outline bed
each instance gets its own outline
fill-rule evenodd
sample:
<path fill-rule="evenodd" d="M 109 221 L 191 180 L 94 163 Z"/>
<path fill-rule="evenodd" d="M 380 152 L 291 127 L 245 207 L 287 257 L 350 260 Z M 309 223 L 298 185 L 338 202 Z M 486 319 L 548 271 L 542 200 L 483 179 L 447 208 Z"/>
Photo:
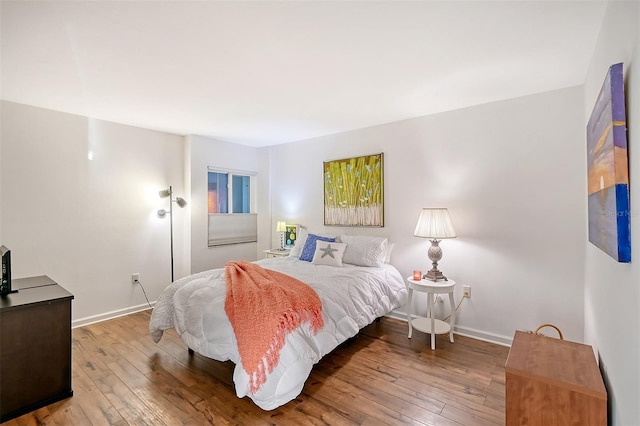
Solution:
<path fill-rule="evenodd" d="M 226 288 L 224 268 L 206 271 L 180 279 L 164 290 L 155 306 L 150 321 L 150 333 L 156 343 L 161 339 L 163 331 L 172 327 L 190 349 L 204 356 L 221 361 L 232 360 L 235 364 L 233 378 L 237 397 L 249 396 L 261 409 L 271 410 L 287 403 L 300 394 L 313 366 L 325 355 L 378 318 L 405 304 L 407 300 L 407 291 L 402 277 L 396 268 L 387 263 L 379 262 L 372 266 L 366 266 L 343 263 L 336 265 L 333 258 L 328 265 L 323 259 L 316 262 L 304 260 L 302 255 L 297 256 L 293 253 L 287 257 L 266 259 L 254 262 L 266 269 L 277 271 L 298 279 L 313 288 L 321 300 L 323 325 L 316 333 L 311 332 L 309 323 L 303 323 L 285 337 L 279 360 L 262 385 L 254 393 L 250 389 L 250 379 L 242 365 L 234 330 L 224 310 Z M 362 252 L 356 252 L 357 259 L 353 259 L 354 249 L 359 245 L 354 243 L 351 251 L 352 261 L 362 260 Z M 331 242 L 333 248 L 341 243 Z"/>

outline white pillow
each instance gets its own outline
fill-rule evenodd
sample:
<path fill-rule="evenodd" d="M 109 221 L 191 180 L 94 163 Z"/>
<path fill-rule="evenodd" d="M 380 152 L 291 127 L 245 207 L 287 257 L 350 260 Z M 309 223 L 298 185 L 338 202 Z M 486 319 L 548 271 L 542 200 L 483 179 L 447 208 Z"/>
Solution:
<path fill-rule="evenodd" d="M 342 242 L 347 244 L 342 262 L 360 266 L 372 266 L 379 267 L 384 264 L 387 251 L 387 239 L 382 237 L 356 236 L 342 234 L 340 238 Z"/>
<path fill-rule="evenodd" d="M 308 230 L 303 226 L 299 226 L 298 234 L 295 242 L 293 246 L 290 251 L 289 256 L 299 257 L 302 251 L 306 241 L 308 234 Z"/>
<path fill-rule="evenodd" d="M 343 257 L 347 244 L 334 242 L 328 242 L 320 240 L 316 240 L 316 247 L 312 261 L 313 264 L 320 265 L 324 265 L 341 267 L 343 263 Z"/>
<path fill-rule="evenodd" d="M 387 242 L 386 249 L 385 258 L 384 262 L 388 264 L 390 264 L 391 257 L 391 253 L 394 247 L 395 247 L 395 243 Z"/>

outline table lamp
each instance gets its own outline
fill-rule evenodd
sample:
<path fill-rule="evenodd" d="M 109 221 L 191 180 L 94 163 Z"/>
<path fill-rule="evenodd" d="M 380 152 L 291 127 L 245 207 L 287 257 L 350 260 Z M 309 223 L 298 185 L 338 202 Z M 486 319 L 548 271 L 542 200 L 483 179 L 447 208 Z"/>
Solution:
<path fill-rule="evenodd" d="M 433 281 L 448 280 L 438 269 L 438 262 L 442 257 L 442 250 L 439 245 L 440 239 L 455 238 L 456 234 L 447 208 L 423 208 L 418 220 L 413 236 L 424 238 L 429 238 L 431 241 L 431 245 L 428 250 L 428 256 L 432 263 L 432 268 L 421 278 Z"/>

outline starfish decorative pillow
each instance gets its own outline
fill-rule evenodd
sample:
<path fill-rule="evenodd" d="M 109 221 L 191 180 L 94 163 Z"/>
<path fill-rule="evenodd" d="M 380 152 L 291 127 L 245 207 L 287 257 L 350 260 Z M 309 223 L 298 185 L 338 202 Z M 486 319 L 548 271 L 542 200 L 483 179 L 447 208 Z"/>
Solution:
<path fill-rule="evenodd" d="M 330 242 L 318 240 L 316 242 L 316 247 L 312 261 L 313 264 L 320 265 L 324 265 L 341 267 L 343 263 L 343 256 L 348 244 L 344 243 Z"/>

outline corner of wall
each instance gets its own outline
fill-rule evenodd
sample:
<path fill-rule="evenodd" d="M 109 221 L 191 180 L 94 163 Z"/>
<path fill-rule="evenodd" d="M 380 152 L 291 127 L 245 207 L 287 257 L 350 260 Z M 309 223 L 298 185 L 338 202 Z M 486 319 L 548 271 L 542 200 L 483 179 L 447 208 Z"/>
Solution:
<path fill-rule="evenodd" d="M 192 199 L 191 180 L 192 171 L 191 150 L 191 136 L 184 136 L 183 139 L 184 149 L 183 153 L 184 163 L 184 182 L 183 182 L 185 194 L 189 194 L 190 199 Z M 184 243 L 183 248 L 183 263 L 182 267 L 185 275 L 191 274 L 191 253 L 192 249 L 191 242 L 191 219 L 185 222 L 187 223 L 184 227 L 183 238 Z M 191 206 L 189 203 L 188 207 L 189 211 L 187 217 L 192 218 L 191 210 Z"/>

